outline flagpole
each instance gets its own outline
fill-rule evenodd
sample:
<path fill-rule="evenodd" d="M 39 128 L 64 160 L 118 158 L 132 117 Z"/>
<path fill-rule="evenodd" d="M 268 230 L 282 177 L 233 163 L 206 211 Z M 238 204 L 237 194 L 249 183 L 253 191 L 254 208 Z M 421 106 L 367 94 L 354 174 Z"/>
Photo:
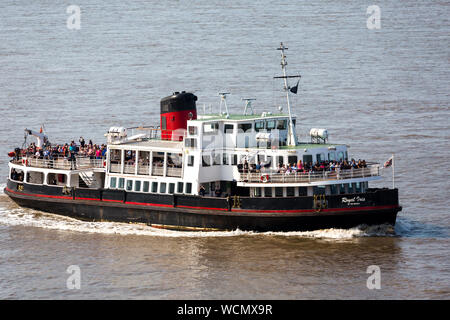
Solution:
<path fill-rule="evenodd" d="M 394 154 L 392 154 L 392 177 L 393 189 L 395 189 L 395 165 Z"/>

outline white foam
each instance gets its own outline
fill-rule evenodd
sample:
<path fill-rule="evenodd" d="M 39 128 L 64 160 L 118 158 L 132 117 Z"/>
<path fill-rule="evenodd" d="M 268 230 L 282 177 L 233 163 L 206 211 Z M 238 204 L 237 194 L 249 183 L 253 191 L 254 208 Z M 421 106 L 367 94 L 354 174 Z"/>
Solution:
<path fill-rule="evenodd" d="M 6 187 L 6 183 L 2 183 L 1 185 L 0 183 L 0 195 L 4 195 L 4 188 Z"/>
<path fill-rule="evenodd" d="M 0 224 L 4 225 L 15 226 L 37 227 L 61 231 L 105 234 L 128 235 L 169 237 L 214 237 L 251 236 L 273 236 L 296 237 L 330 239 L 350 239 L 359 237 L 376 236 L 388 236 L 393 235 L 393 228 L 388 225 L 374 226 L 370 227 L 364 226 L 348 229 L 326 229 L 313 231 L 297 232 L 266 232 L 262 233 L 247 231 L 236 230 L 232 231 L 211 231 L 207 232 L 189 231 L 176 231 L 153 228 L 145 224 L 134 224 L 111 222 L 88 222 L 66 217 L 23 208 L 16 208 L 8 209 L 0 207 Z"/>

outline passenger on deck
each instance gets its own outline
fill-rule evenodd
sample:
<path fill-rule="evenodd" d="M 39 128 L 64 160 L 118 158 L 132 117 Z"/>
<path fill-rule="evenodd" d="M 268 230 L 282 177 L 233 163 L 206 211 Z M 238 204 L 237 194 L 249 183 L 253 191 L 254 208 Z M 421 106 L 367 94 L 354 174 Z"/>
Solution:
<path fill-rule="evenodd" d="M 205 187 L 202 185 L 200 185 L 199 190 L 199 194 L 200 196 L 204 196 L 206 192 Z"/>

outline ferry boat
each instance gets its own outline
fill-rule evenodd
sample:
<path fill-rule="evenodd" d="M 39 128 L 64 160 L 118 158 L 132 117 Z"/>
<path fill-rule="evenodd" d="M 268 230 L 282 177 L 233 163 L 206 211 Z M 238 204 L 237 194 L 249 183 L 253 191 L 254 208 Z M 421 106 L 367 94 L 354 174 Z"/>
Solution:
<path fill-rule="evenodd" d="M 329 142 L 328 130 L 311 128 L 310 136 L 303 138 L 296 135 L 297 118 L 291 112 L 290 95 L 296 94 L 298 86 L 289 87 L 289 79 L 301 76 L 286 76 L 286 47 L 280 43 L 282 75 L 274 78 L 283 79 L 288 112 L 254 114 L 252 99 L 246 99 L 244 113 L 230 115 L 226 101 L 227 93 L 220 93 L 220 113 L 208 114 L 197 114 L 197 98 L 193 93 L 182 91 L 163 98 L 160 103 L 160 125 L 153 127 L 111 127 L 106 134 L 107 142 L 102 155 L 81 156 L 75 145 L 62 156 L 46 155 L 42 152 L 51 146 L 45 133 L 25 129 L 26 134 L 37 136 L 36 154 L 30 154 L 27 148 L 17 148 L 10 154 L 13 158 L 9 163 L 9 175 L 4 193 L 21 206 L 92 221 L 110 221 L 144 223 L 156 228 L 208 231 L 216 230 L 299 231 L 332 228 L 349 228 L 361 225 L 394 224 L 400 208 L 397 188 L 373 188 L 368 185 L 381 178 L 382 164 L 348 159 L 348 145 Z"/>

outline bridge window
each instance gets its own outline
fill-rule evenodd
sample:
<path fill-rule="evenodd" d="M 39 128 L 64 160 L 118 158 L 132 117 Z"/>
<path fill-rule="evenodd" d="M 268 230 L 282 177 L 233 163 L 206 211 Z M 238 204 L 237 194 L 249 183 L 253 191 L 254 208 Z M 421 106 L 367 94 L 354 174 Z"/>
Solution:
<path fill-rule="evenodd" d="M 232 124 L 225 124 L 224 127 L 224 132 L 227 134 L 233 134 L 234 129 L 234 125 Z"/>
<path fill-rule="evenodd" d="M 258 132 L 261 130 L 264 130 L 265 128 L 265 121 L 255 121 L 255 131 Z"/>
<path fill-rule="evenodd" d="M 338 152 L 338 161 L 340 161 L 344 160 L 344 156 L 343 152 Z"/>
<path fill-rule="evenodd" d="M 252 127 L 252 124 L 250 123 L 241 123 L 239 124 L 238 125 L 238 129 L 239 131 L 243 131 L 244 133 L 248 131 L 251 131 Z"/>
<path fill-rule="evenodd" d="M 268 120 L 266 124 L 266 127 L 268 131 L 272 130 L 276 128 L 276 121 L 274 120 Z"/>
<path fill-rule="evenodd" d="M 287 120 L 277 120 L 277 129 L 280 130 L 285 130 L 287 127 Z"/>
<path fill-rule="evenodd" d="M 203 124 L 203 130 L 204 134 L 213 134 L 217 132 L 219 128 L 219 123 L 217 122 L 210 122 L 212 123 L 207 123 Z"/>

